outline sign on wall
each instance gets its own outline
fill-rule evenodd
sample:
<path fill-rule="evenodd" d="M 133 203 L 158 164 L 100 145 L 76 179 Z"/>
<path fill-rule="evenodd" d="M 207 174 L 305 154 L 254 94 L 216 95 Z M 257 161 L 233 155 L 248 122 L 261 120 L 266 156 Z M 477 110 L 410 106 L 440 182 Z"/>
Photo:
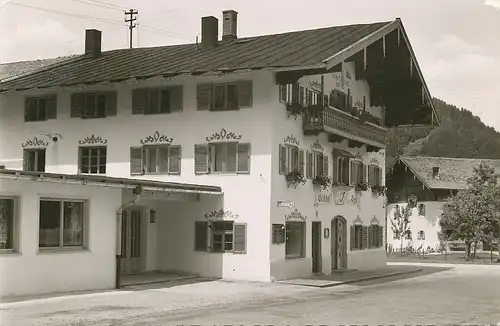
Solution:
<path fill-rule="evenodd" d="M 319 204 L 331 204 L 333 195 L 332 194 L 330 191 L 322 191 L 316 195 L 316 203 Z"/>
<path fill-rule="evenodd" d="M 335 194 L 335 204 L 338 205 L 344 205 L 348 194 L 348 191 L 346 190 L 337 190 Z"/>
<path fill-rule="evenodd" d="M 290 201 L 277 201 L 277 207 L 283 207 L 294 208 L 295 206 L 294 202 Z"/>

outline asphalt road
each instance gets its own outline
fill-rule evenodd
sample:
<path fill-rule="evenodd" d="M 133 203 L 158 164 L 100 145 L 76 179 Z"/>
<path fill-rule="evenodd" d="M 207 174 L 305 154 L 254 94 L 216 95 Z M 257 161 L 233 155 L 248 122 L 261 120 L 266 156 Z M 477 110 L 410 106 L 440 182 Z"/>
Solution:
<path fill-rule="evenodd" d="M 296 298 L 274 302 L 258 302 L 241 306 L 232 306 L 180 316 L 153 316 L 149 319 L 140 321 L 136 320 L 127 325 L 305 325 L 441 325 L 449 324 L 459 325 L 496 325 L 500 323 L 500 268 L 477 266 L 458 266 L 452 269 L 432 267 L 424 267 L 424 271 L 417 275 L 370 281 L 358 284 L 327 289 L 319 289 L 317 293 L 306 295 L 302 298 Z"/>
<path fill-rule="evenodd" d="M 322 289 L 279 285 L 269 285 L 211 282 L 175 287 L 105 293 L 88 296 L 77 296 L 0 305 L 0 325 L 65 325 L 288 325 L 491 325 L 497 325 L 500 321 L 500 266 L 481 266 L 459 265 L 452 269 L 426 264 L 420 273 Z"/>

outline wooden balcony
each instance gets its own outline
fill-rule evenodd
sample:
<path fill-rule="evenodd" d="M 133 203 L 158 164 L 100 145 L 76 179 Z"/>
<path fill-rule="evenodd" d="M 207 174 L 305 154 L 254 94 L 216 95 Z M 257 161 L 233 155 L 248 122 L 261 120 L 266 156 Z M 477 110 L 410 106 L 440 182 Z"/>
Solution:
<path fill-rule="evenodd" d="M 320 132 L 325 132 L 351 140 L 379 148 L 385 148 L 386 142 L 387 129 L 367 121 L 362 121 L 358 118 L 335 108 L 326 106 L 328 107 L 319 107 L 307 108 L 303 115 L 303 126 L 304 134 L 317 134 Z"/>

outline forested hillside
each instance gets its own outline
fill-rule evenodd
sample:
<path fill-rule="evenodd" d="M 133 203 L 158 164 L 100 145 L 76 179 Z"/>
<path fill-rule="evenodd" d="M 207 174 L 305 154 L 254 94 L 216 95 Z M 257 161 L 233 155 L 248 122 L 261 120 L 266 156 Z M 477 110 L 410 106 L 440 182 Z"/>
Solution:
<path fill-rule="evenodd" d="M 399 154 L 414 156 L 418 155 L 425 156 L 473 158 L 479 158 L 500 159 L 500 133 L 494 129 L 485 125 L 481 120 L 466 109 L 460 109 L 443 101 L 434 98 L 434 104 L 440 118 L 441 125 L 432 130 L 425 127 L 400 127 L 390 129 L 388 137 L 387 154 L 388 161 Z"/>

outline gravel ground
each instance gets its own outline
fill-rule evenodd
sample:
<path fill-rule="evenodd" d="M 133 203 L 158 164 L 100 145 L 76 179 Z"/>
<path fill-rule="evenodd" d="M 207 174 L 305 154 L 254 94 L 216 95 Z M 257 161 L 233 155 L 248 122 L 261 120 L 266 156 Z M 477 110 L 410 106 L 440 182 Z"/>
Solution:
<path fill-rule="evenodd" d="M 137 291 L 122 291 L 0 304 L 0 325 L 160 325 L 322 325 L 384 324 L 429 325 L 454 324 L 495 325 L 500 322 L 500 268 L 496 266 L 443 265 L 439 267 L 423 264 L 425 269 L 421 273 L 323 289 L 278 284 L 238 283 L 219 281 L 200 283 L 168 288 L 153 288 Z"/>

